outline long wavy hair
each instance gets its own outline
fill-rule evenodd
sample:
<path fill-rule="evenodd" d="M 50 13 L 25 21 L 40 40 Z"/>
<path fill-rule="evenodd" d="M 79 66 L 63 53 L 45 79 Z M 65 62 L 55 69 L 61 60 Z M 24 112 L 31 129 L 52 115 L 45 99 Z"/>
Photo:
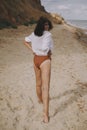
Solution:
<path fill-rule="evenodd" d="M 44 27 L 45 23 L 48 23 L 49 25 L 49 29 L 50 31 L 53 27 L 53 26 L 50 20 L 49 20 L 45 17 L 41 16 L 38 21 L 34 31 L 34 34 L 37 36 L 42 36 L 44 31 Z"/>

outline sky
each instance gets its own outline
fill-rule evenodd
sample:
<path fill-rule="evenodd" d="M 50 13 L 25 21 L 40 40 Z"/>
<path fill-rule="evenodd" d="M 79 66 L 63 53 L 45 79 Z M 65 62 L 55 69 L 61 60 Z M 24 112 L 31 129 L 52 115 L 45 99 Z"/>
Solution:
<path fill-rule="evenodd" d="M 41 0 L 41 4 L 45 7 L 46 11 L 60 14 L 63 18 L 64 16 L 64 19 L 76 19 L 83 20 L 87 20 L 87 0 Z"/>

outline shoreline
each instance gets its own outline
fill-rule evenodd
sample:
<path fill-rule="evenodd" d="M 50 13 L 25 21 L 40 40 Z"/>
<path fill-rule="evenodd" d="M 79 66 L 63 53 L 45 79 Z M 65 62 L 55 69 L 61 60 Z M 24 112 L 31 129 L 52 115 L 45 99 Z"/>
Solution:
<path fill-rule="evenodd" d="M 66 20 L 66 23 L 74 27 L 73 27 L 80 28 L 80 29 L 87 31 L 87 26 L 81 26 L 81 25 L 77 25 L 74 23 L 72 21 L 87 21 L 87 20 L 73 20 L 73 19 L 72 20 Z M 71 21 L 71 22 L 70 22 Z"/>
<path fill-rule="evenodd" d="M 77 39 L 85 43 L 87 43 L 87 29 L 84 29 L 79 27 L 73 26 L 73 25 L 66 22 L 65 21 L 64 26 L 65 26 L 70 30 L 76 35 Z"/>

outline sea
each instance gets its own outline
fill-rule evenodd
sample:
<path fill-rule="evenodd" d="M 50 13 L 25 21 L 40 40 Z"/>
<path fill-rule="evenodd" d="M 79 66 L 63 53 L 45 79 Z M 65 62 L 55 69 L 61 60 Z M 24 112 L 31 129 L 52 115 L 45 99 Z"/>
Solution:
<path fill-rule="evenodd" d="M 67 23 L 76 27 L 78 27 L 84 29 L 86 32 L 87 34 L 87 20 L 73 20 L 69 19 L 71 20 L 66 20 Z"/>

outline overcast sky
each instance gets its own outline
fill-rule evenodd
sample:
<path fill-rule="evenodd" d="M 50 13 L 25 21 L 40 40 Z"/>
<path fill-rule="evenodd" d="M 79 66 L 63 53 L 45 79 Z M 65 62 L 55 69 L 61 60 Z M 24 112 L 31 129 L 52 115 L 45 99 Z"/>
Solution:
<path fill-rule="evenodd" d="M 80 19 L 87 20 L 87 0 L 41 0 L 41 3 L 45 8 L 48 12 L 52 12 L 57 13 L 61 15 L 66 19 Z"/>

